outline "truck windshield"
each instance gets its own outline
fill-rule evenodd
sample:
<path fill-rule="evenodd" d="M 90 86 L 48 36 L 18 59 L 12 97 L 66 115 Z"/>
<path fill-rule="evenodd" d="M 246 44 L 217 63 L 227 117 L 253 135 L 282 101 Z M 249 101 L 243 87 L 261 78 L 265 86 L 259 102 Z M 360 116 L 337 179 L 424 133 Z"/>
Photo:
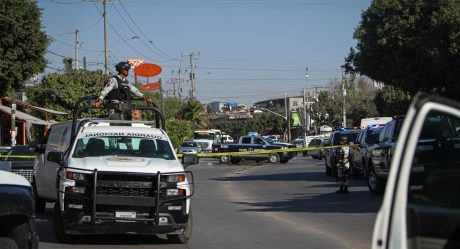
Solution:
<path fill-rule="evenodd" d="M 194 132 L 193 137 L 195 139 L 201 139 L 214 140 L 214 135 L 215 137 L 214 133 L 202 132 Z"/>
<path fill-rule="evenodd" d="M 168 141 L 159 139 L 137 137 L 133 137 L 99 136 L 101 137 L 82 138 L 78 139 L 75 151 L 73 155 L 74 158 L 96 157 L 103 156 L 116 156 L 137 157 L 158 158 L 162 158 L 168 160 L 175 160 L 174 155 L 169 145 Z"/>

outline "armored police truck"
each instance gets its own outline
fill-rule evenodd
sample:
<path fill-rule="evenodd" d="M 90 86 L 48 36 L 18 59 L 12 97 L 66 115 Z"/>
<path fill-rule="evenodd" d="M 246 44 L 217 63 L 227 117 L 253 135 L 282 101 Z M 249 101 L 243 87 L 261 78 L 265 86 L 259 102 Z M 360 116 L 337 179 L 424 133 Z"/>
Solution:
<path fill-rule="evenodd" d="M 36 166 L 35 182 L 38 202 L 55 201 L 53 216 L 54 232 L 60 242 L 73 242 L 78 235 L 93 234 L 166 234 L 170 241 L 176 243 L 185 243 L 190 239 L 192 232 L 192 214 L 190 198 L 194 193 L 193 176 L 192 172 L 184 170 L 184 166 L 198 163 L 198 158 L 193 155 L 184 155 L 181 162 L 175 153 L 165 129 L 165 118 L 156 106 L 140 106 L 130 105 L 129 109 L 152 111 L 155 115 L 155 121 L 131 121 L 100 118 L 77 119 L 81 113 L 89 109 L 106 109 L 105 105 L 94 107 L 90 104 L 96 97 L 92 96 L 81 99 L 75 104 L 72 121 L 57 125 L 51 128 L 43 158 L 42 163 Z"/>

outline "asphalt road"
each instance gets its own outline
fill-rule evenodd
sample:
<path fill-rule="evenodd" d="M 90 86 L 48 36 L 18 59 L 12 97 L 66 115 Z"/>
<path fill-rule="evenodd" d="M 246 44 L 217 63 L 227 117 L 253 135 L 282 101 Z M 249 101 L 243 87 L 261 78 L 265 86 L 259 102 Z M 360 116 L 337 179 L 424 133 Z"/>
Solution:
<path fill-rule="evenodd" d="M 45 214 L 37 215 L 37 225 L 41 243 L 39 248 L 189 248 L 213 249 L 242 248 L 354 248 L 370 248 L 374 220 L 382 199 L 369 193 L 363 180 L 352 180 L 349 195 L 336 195 L 335 179 L 324 174 L 324 162 L 299 156 L 287 164 L 267 165 L 259 165 L 252 163 L 222 166 L 213 160 L 202 160 L 200 164 L 187 168 L 194 171 L 197 191 L 192 203 L 194 217 L 193 236 L 187 245 L 168 244 L 167 240 L 161 236 L 157 237 L 127 236 L 96 236 L 83 238 L 76 244 L 63 245 L 58 243 L 54 237 L 51 222 L 51 207 L 50 203 Z"/>

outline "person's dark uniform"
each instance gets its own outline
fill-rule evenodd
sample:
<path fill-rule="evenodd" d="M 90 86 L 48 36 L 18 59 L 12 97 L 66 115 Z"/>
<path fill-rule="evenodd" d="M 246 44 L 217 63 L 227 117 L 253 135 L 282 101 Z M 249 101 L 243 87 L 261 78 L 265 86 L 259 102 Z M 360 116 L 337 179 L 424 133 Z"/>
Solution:
<path fill-rule="evenodd" d="M 141 92 L 133 85 L 128 82 L 127 78 L 129 71 L 130 67 L 129 63 L 125 62 L 119 62 L 115 67 L 118 73 L 118 74 L 111 77 L 100 94 L 99 98 L 94 101 L 94 106 L 98 107 L 102 102 L 105 97 L 107 97 L 109 105 L 111 105 L 114 109 L 110 111 L 109 117 L 112 119 L 131 120 L 131 110 L 123 110 L 130 105 L 130 101 L 132 98 L 132 94 L 138 97 L 145 98 L 148 104 L 154 103 L 151 99 L 147 97 Z"/>
<path fill-rule="evenodd" d="M 341 194 L 347 194 L 349 193 L 348 189 L 349 179 L 348 181 L 350 169 L 349 158 L 349 154 L 348 137 L 344 136 L 340 138 L 340 145 L 344 146 L 339 148 L 339 155 L 338 179 L 340 182 L 340 189 L 334 193 Z"/>

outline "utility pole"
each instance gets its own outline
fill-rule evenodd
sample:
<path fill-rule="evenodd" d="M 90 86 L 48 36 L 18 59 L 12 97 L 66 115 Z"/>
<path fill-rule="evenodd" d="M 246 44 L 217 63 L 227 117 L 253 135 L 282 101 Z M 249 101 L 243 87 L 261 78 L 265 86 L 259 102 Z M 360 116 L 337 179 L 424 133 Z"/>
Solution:
<path fill-rule="evenodd" d="M 290 122 L 290 118 L 288 108 L 288 106 L 287 95 L 285 91 L 285 99 L 284 103 L 285 107 L 285 114 L 287 125 L 286 123 L 287 129 L 287 142 L 290 142 L 291 138 L 291 133 Z"/>
<path fill-rule="evenodd" d="M 78 70 L 79 70 L 79 65 L 78 62 L 79 64 L 78 51 L 79 45 L 78 34 L 79 32 L 78 28 L 75 32 L 75 69 Z"/>
<path fill-rule="evenodd" d="M 343 125 L 342 123 L 343 128 L 346 128 L 346 93 L 345 82 L 344 73 L 344 69 L 342 66 L 342 92 L 343 102 L 342 106 L 343 112 Z"/>
<path fill-rule="evenodd" d="M 195 76 L 193 62 L 193 58 L 194 54 L 192 51 L 189 56 L 190 62 L 190 74 L 189 72 L 191 84 L 190 99 L 194 99 L 195 97 Z"/>
<path fill-rule="evenodd" d="M 163 97 L 163 89 L 162 82 L 161 78 L 159 79 L 160 85 L 160 102 L 162 110 L 163 115 L 165 115 L 165 109 Z"/>
<path fill-rule="evenodd" d="M 303 89 L 303 94 L 304 112 L 304 139 L 303 143 L 306 148 L 307 146 L 307 128 L 307 114 L 306 97 L 306 88 Z"/>
<path fill-rule="evenodd" d="M 103 0 L 103 8 L 104 26 L 104 57 L 105 55 L 104 63 L 105 75 L 109 75 L 109 64 L 108 53 L 109 53 L 108 49 L 108 45 L 107 28 L 107 12 L 106 10 L 107 0 Z"/>
<path fill-rule="evenodd" d="M 87 61 L 85 55 L 83 58 L 83 70 L 85 70 L 86 72 L 87 68 Z"/>
<path fill-rule="evenodd" d="M 308 76 L 309 78 L 308 72 L 308 68 L 307 66 L 305 70 L 306 88 L 306 101 L 305 106 L 306 111 L 305 115 L 306 121 L 306 128 L 307 132 L 309 130 L 311 125 L 310 122 L 310 108 L 309 103 L 308 86 Z"/>

